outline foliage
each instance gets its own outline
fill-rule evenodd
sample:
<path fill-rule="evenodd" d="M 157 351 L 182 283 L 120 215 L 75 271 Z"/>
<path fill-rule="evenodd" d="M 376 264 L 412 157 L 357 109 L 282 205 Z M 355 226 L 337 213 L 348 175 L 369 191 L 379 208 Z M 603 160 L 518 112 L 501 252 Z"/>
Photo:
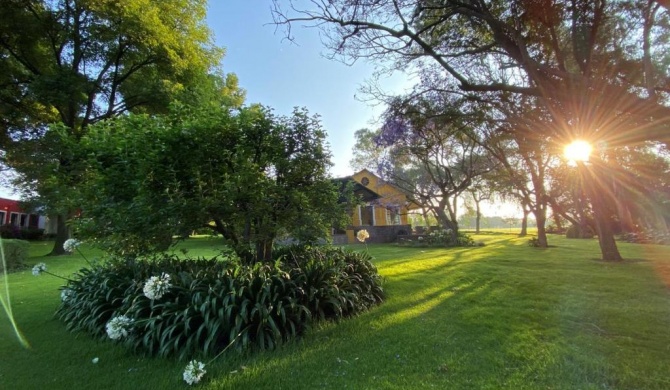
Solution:
<path fill-rule="evenodd" d="M 531 237 L 528 241 L 528 246 L 533 247 L 543 247 L 537 237 Z"/>
<path fill-rule="evenodd" d="M 30 243 L 26 241 L 15 239 L 2 239 L 0 243 L 3 247 L 4 259 L 4 263 L 0 260 L 0 271 L 14 271 L 26 268 L 25 262 L 28 257 Z"/>
<path fill-rule="evenodd" d="M 237 87 L 237 77 L 223 75 L 218 67 L 224 51 L 211 45 L 211 34 L 205 23 L 206 4 L 204 0 L 137 1 L 85 0 L 8 0 L 3 2 L 3 11 L 0 17 L 0 83 L 5 86 L 0 93 L 0 145 L 5 153 L 1 162 L 14 169 L 17 174 L 14 184 L 52 215 L 58 215 L 58 232 L 53 254 L 63 254 L 61 247 L 68 235 L 66 220 L 72 217 L 77 206 L 70 203 L 81 180 L 80 162 L 73 153 L 90 124 L 129 112 L 164 113 L 171 101 L 180 100 L 193 104 L 223 104 L 240 105 L 244 95 Z M 63 132 L 70 138 L 66 144 L 62 142 L 58 132 Z M 50 128 L 48 124 L 61 124 L 57 129 Z"/>
<path fill-rule="evenodd" d="M 328 236 L 331 226 L 344 225 L 346 204 L 339 204 L 337 186 L 327 178 L 331 155 L 325 144 L 325 135 L 317 116 L 309 116 L 305 109 L 296 109 L 290 117 L 277 117 L 268 109 L 258 106 L 244 107 L 238 110 L 208 107 L 198 110 L 176 105 L 168 116 L 151 117 L 140 115 L 130 115 L 93 126 L 82 142 L 82 154 L 87 157 L 88 168 L 79 200 L 83 217 L 78 224 L 83 236 L 94 238 L 108 250 L 117 253 L 142 253 L 164 249 L 170 244 L 173 235 L 182 235 L 198 228 L 207 227 L 220 234 L 244 261 L 271 261 L 273 240 L 281 235 L 289 235 L 303 242 L 312 242 Z"/>
<path fill-rule="evenodd" d="M 612 156 L 621 150 L 648 142 L 670 145 L 670 92 L 668 88 L 670 13 L 663 2 L 641 0 L 619 1 L 564 0 L 552 1 L 469 1 L 447 0 L 438 2 L 382 0 L 373 2 L 358 0 L 333 0 L 311 7 L 292 3 L 286 8 L 277 0 L 273 9 L 276 23 L 287 26 L 290 37 L 293 24 L 307 24 L 322 30 L 333 55 L 349 62 L 362 58 L 373 60 L 380 73 L 413 69 L 418 81 L 410 96 L 414 99 L 437 94 L 462 97 L 497 110 L 502 105 L 525 107 L 527 101 L 540 110 L 520 118 L 529 125 L 529 132 L 515 120 L 508 132 L 542 140 L 546 151 L 556 155 L 562 146 L 576 139 L 584 139 L 599 147 L 591 162 L 598 158 L 597 169 L 589 180 L 593 188 L 590 196 L 603 260 L 622 261 L 614 239 L 616 198 L 610 195 L 618 187 L 617 174 L 624 171 Z M 543 157 L 527 167 L 536 173 L 536 183 L 541 184 Z M 543 188 L 534 184 L 537 205 L 547 204 Z M 540 241 L 546 208 L 536 213 Z M 500 123 L 508 119 L 496 114 L 491 120 Z M 613 180 L 592 180 L 608 176 Z M 526 158 L 532 156 L 519 149 Z"/>
<path fill-rule="evenodd" d="M 354 314 L 367 309 L 383 301 L 384 293 L 381 287 L 381 278 L 372 262 L 372 257 L 366 252 L 346 251 L 340 248 L 325 246 L 306 247 L 291 246 L 282 249 L 278 259 L 286 263 L 290 271 L 291 279 L 295 280 L 299 286 L 304 292 L 306 305 L 313 317 L 320 319 L 336 319 Z"/>
<path fill-rule="evenodd" d="M 455 235 L 447 230 L 439 228 L 431 231 L 430 233 L 416 237 L 403 237 L 398 240 L 398 244 L 402 246 L 436 247 L 465 247 L 484 246 L 484 242 L 477 242 L 469 235 L 460 231 Z"/>
<path fill-rule="evenodd" d="M 621 234 L 619 237 L 620 240 L 631 243 L 644 244 L 651 244 L 670 245 L 670 233 L 666 230 L 662 230 L 647 230 L 640 232 L 629 232 Z"/>
<path fill-rule="evenodd" d="M 41 239 L 44 235 L 44 229 L 42 229 L 31 227 L 19 227 L 11 224 L 8 224 L 0 226 L 0 237 L 8 239 L 18 239 L 33 240 L 37 240 Z"/>
<path fill-rule="evenodd" d="M 390 104 L 384 124 L 374 139 L 377 146 L 383 150 L 379 157 L 377 170 L 383 178 L 409 194 L 413 201 L 426 210 L 431 210 L 443 228 L 457 233 L 459 227 L 457 221 L 459 197 L 470 188 L 476 179 L 496 166 L 482 145 L 484 141 L 481 137 L 482 114 L 464 99 L 453 98 L 441 96 L 426 96 L 421 98 L 397 99 Z"/>
<path fill-rule="evenodd" d="M 581 227 L 578 225 L 571 225 L 565 232 L 566 238 L 574 239 L 583 238 L 590 239 L 594 237 L 594 235 L 593 231 L 590 227 L 586 227 L 586 231 L 584 232 L 581 231 Z"/>
<path fill-rule="evenodd" d="M 313 320 L 336 319 L 353 315 L 369 308 L 383 300 L 380 278 L 368 255 L 353 253 L 331 248 L 294 248 L 283 254 L 277 262 L 246 266 L 233 259 L 180 259 L 174 256 L 165 255 L 146 260 L 116 258 L 91 269 L 81 269 L 63 289 L 67 293 L 56 314 L 71 331 L 84 331 L 101 338 L 112 319 L 129 327 L 121 332 L 115 324 L 114 337 L 129 336 L 121 341 L 134 350 L 148 355 L 175 356 L 184 359 L 199 354 L 212 356 L 231 344 L 240 350 L 251 348 L 271 349 L 282 342 L 297 337 Z M 171 281 L 162 295 L 149 300 L 145 287 L 158 275 Z"/>

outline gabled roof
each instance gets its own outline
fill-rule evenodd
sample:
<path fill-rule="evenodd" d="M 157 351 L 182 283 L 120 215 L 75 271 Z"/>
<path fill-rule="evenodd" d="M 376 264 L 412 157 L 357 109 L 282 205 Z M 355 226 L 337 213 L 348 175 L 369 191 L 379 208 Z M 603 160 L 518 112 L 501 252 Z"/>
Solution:
<path fill-rule="evenodd" d="M 348 176 L 346 177 L 332 179 L 336 182 L 340 184 L 340 193 L 343 193 L 346 186 L 350 183 L 352 183 L 353 194 L 363 201 L 368 202 L 381 198 L 381 195 L 362 185 L 354 180 L 352 176 Z M 341 196 L 339 200 L 340 202 L 344 202 L 347 200 Z"/>

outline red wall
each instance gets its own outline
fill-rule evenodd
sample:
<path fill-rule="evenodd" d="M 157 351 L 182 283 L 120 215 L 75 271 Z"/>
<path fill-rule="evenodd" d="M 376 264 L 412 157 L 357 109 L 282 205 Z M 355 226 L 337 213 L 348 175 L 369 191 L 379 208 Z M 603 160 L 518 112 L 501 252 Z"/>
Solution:
<path fill-rule="evenodd" d="M 29 214 L 22 210 L 19 206 L 19 202 L 15 200 L 6 199 L 4 198 L 0 198 L 0 211 L 4 211 L 5 215 L 4 220 L 0 220 L 0 225 L 10 224 L 10 217 L 11 213 L 25 214 Z"/>

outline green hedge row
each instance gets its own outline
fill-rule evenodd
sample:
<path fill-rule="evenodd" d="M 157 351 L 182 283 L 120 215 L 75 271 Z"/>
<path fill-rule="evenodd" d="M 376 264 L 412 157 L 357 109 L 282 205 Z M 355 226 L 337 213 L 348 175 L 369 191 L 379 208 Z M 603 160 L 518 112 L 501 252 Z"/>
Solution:
<path fill-rule="evenodd" d="M 71 331 L 84 331 L 99 337 L 113 337 L 136 351 L 150 355 L 176 356 L 182 359 L 197 355 L 212 356 L 230 345 L 242 350 L 252 347 L 266 349 L 299 335 L 313 320 L 336 319 L 355 314 L 381 302 L 384 297 L 380 278 L 368 255 L 331 248 L 294 248 L 281 249 L 276 263 L 245 266 L 232 259 L 180 259 L 174 256 L 165 255 L 148 260 L 111 260 L 102 265 L 80 271 L 62 290 L 63 301 L 57 311 L 57 315 Z"/>

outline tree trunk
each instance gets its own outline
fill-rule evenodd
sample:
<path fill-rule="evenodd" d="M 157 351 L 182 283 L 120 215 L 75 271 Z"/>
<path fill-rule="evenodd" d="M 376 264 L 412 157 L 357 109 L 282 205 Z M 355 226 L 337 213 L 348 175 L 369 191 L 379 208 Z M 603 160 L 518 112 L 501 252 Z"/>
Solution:
<path fill-rule="evenodd" d="M 548 247 L 548 241 L 546 231 L 546 209 L 542 209 L 538 210 L 532 213 L 536 216 L 537 229 L 538 243 L 538 247 L 544 248 Z"/>
<path fill-rule="evenodd" d="M 451 230 L 451 234 L 453 238 L 456 238 L 458 233 L 458 223 L 450 219 L 446 212 L 438 207 L 434 210 L 439 223 L 443 228 L 448 231 Z"/>
<path fill-rule="evenodd" d="M 476 233 L 478 234 L 480 233 L 480 229 L 481 213 L 480 206 L 479 202 L 476 202 Z"/>
<path fill-rule="evenodd" d="M 612 225 L 613 222 L 611 218 L 612 213 L 610 209 L 607 205 L 608 198 L 612 189 L 607 188 L 607 181 L 600 185 L 601 188 L 596 188 L 596 183 L 603 182 L 597 179 L 598 175 L 592 169 L 588 169 L 591 177 L 590 185 L 587 185 L 589 192 L 593 208 L 594 220 L 596 226 L 599 244 L 600 245 L 602 260 L 615 262 L 624 260 L 618 250 L 614 237 L 614 231 Z M 600 169 L 603 174 L 602 167 L 597 167 L 596 163 L 602 163 L 602 160 L 597 159 L 592 167 Z M 581 168 L 589 168 L 585 166 Z"/>
<path fill-rule="evenodd" d="M 594 194 L 592 201 L 594 212 L 594 217 L 602 259 L 604 261 L 622 261 L 623 259 L 618 250 L 614 237 L 614 231 L 612 227 L 612 222 L 607 208 L 598 194 Z"/>
<path fill-rule="evenodd" d="M 70 230 L 67 224 L 67 216 L 63 214 L 57 214 L 57 223 L 55 241 L 54 246 L 51 252 L 47 255 L 52 256 L 56 256 L 68 254 L 63 247 L 66 240 L 70 238 Z"/>
<path fill-rule="evenodd" d="M 272 255 L 273 239 L 264 239 L 266 240 L 256 241 L 256 262 L 270 262 L 273 260 Z"/>
<path fill-rule="evenodd" d="M 523 211 L 524 214 L 522 220 L 521 227 L 521 231 L 519 235 L 520 237 L 524 237 L 527 236 L 528 218 L 530 211 L 524 208 Z"/>

